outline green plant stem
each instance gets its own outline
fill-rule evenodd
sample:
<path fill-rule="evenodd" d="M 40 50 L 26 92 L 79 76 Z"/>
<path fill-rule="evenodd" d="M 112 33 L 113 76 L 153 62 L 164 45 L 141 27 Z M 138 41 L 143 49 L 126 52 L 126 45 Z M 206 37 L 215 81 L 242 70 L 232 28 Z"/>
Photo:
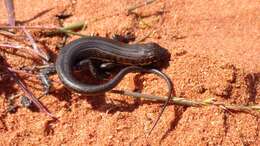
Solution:
<path fill-rule="evenodd" d="M 75 32 L 72 30 L 78 30 L 82 28 L 84 26 L 86 26 L 84 21 L 80 21 L 78 22 L 72 23 L 64 27 L 48 26 L 0 26 L 0 29 L 24 29 L 22 28 L 29 29 L 35 29 L 46 30 L 50 30 L 56 32 L 61 32 L 61 33 L 77 35 L 82 37 L 86 37 L 88 35 L 84 35 L 80 33 Z"/>
<path fill-rule="evenodd" d="M 184 106 L 191 106 L 195 107 L 204 106 L 213 106 L 224 107 L 225 109 L 239 111 L 256 111 L 260 112 L 260 105 L 247 105 L 229 104 L 221 102 L 217 102 L 212 98 L 209 100 L 198 100 L 196 101 L 178 97 L 172 97 L 172 100 L 173 104 Z M 112 90 L 109 92 L 122 95 L 131 96 L 137 98 L 144 98 L 150 100 L 164 101 L 168 98 L 166 97 L 162 97 L 146 94 L 135 92 L 123 90 Z"/>

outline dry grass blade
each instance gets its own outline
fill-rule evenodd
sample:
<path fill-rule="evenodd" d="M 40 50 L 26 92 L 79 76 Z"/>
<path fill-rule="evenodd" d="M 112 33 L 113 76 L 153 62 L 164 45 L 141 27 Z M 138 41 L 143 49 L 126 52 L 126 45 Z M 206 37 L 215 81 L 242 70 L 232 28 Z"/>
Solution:
<path fill-rule="evenodd" d="M 13 72 L 9 69 L 10 67 L 5 61 L 3 57 L 1 55 L 0 57 L 1 59 L 4 64 L 5 69 L 10 76 L 14 79 L 24 93 L 40 110 L 41 111 L 45 113 L 49 116 L 55 119 L 57 119 L 56 117 L 47 110 L 48 109 L 44 107 L 33 94 L 26 86 L 16 74 L 16 73 Z"/>
<path fill-rule="evenodd" d="M 36 52 L 32 51 L 32 49 L 22 46 L 13 44 L 0 44 L 0 49 L 3 48 L 7 48 L 16 49 L 20 51 L 25 51 L 23 52 L 29 53 L 35 58 L 39 58 L 39 56 L 34 53 Z"/>
<path fill-rule="evenodd" d="M 156 1 L 157 0 L 148 0 L 143 3 L 138 4 L 130 7 L 128 9 L 128 13 L 130 13 L 134 10 L 141 7 L 145 6 L 152 3 Z"/>
<path fill-rule="evenodd" d="M 4 0 L 6 9 L 7 9 L 8 17 L 8 24 L 11 26 L 15 26 L 15 16 L 14 7 L 13 0 Z"/>
<path fill-rule="evenodd" d="M 0 47 L 11 48 L 18 49 L 22 49 L 23 47 L 19 45 L 17 45 L 11 44 L 13 45 L 9 44 L 0 44 Z"/>
<path fill-rule="evenodd" d="M 48 30 L 56 30 L 60 28 L 61 27 L 51 26 L 10 26 L 2 25 L 1 27 L 0 25 L 0 29 L 23 29 L 24 28 L 29 29 L 33 29 Z"/>
<path fill-rule="evenodd" d="M 14 37 L 16 35 L 12 33 L 7 31 L 1 30 L 0 29 L 0 34 L 5 36 L 9 36 Z"/>
<path fill-rule="evenodd" d="M 35 41 L 29 32 L 23 27 L 24 28 L 22 28 L 27 37 L 31 43 L 33 49 L 35 53 L 41 57 L 43 60 L 44 58 L 44 61 L 48 62 L 50 60 L 50 56 L 44 51 L 38 47 Z"/>

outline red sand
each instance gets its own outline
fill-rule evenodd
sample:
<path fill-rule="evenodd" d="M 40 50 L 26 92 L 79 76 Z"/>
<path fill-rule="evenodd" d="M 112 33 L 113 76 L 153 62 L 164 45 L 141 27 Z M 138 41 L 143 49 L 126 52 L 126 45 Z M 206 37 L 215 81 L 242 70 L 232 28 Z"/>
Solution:
<path fill-rule="evenodd" d="M 145 42 L 154 41 L 167 48 L 172 55 L 169 67 L 164 70 L 171 78 L 174 84 L 176 96 L 194 100 L 212 97 L 227 103 L 248 104 L 260 104 L 260 40 L 259 2 L 250 0 L 220 0 L 208 1 L 176 0 L 166 1 L 160 0 L 134 11 L 137 15 L 127 15 L 127 9 L 138 2 L 133 0 L 117 0 L 95 1 L 83 0 L 67 1 L 63 0 L 59 1 L 47 0 L 43 1 L 15 0 L 16 15 L 19 22 L 23 22 L 27 25 L 59 26 L 59 20 L 54 16 L 63 12 L 73 16 L 65 20 L 64 24 L 84 20 L 88 23 L 87 28 L 80 33 L 87 34 L 98 34 L 102 36 L 110 36 L 116 33 L 123 34 L 130 31 L 136 34 L 138 40 L 156 29 Z M 157 116 L 161 104 L 142 100 L 135 100 L 130 97 L 108 94 L 104 97 L 87 97 L 69 93 L 63 88 L 57 88 L 61 85 L 56 75 L 51 78 L 55 80 L 55 93 L 45 97 L 41 98 L 41 102 L 54 114 L 59 117 L 60 122 L 55 122 L 40 112 L 32 112 L 24 108 L 19 108 L 15 114 L 4 114 L 7 107 L 4 97 L 20 92 L 14 83 L 6 80 L 0 80 L 0 145 L 37 145 L 41 144 L 54 145 L 79 145 L 83 144 L 94 145 L 187 145 L 260 145 L 259 116 L 238 112 L 231 112 L 218 107 L 185 107 L 174 105 L 168 106 L 159 123 L 149 138 L 144 138 L 144 133 L 148 132 Z M 132 74 L 126 77 L 117 88 L 132 89 L 137 88 L 133 79 L 140 80 L 139 86 L 143 86 L 144 92 L 160 95 L 165 94 L 165 82 L 152 75 L 137 76 Z M 53 52 L 54 59 L 58 51 L 55 46 L 63 40 L 59 37 L 44 37 L 40 31 L 31 31 L 40 45 Z M 8 61 L 15 69 L 25 65 L 32 65 L 33 61 L 20 55 L 29 56 L 20 52 L 6 51 L 1 50 L 1 54 L 4 54 Z M 42 93 L 40 81 L 31 77 L 24 80 L 33 92 L 38 96 Z M 7 19 L 5 9 L 0 7 L 0 24 L 6 23 Z M 14 42 L 14 40 L 0 36 L 0 42 Z M 78 38 L 73 36 L 70 40 Z M 66 100 L 71 96 L 72 100 Z M 0 0 L 1 5 L 4 1 Z"/>

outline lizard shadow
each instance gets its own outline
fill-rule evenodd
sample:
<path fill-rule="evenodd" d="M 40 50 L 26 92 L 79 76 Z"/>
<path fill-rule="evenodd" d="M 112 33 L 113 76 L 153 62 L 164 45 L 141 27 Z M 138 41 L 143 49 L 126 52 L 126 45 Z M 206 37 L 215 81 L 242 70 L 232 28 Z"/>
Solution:
<path fill-rule="evenodd" d="M 260 72 L 256 72 L 258 73 L 250 73 L 245 76 L 244 79 L 246 83 L 246 89 L 247 93 L 249 96 L 249 101 L 255 104 L 257 101 L 257 95 L 259 95 L 259 90 L 257 90 L 260 85 Z"/>
<path fill-rule="evenodd" d="M 121 99 L 108 99 L 106 93 L 95 95 L 86 95 L 82 94 L 78 95 L 77 99 L 73 99 L 73 101 L 72 100 L 71 96 L 73 91 L 66 89 L 66 87 L 64 87 L 60 89 L 55 91 L 55 93 L 51 93 L 61 101 L 65 101 L 69 104 L 67 105 L 71 105 L 73 104 L 72 102 L 77 102 L 77 100 L 86 100 L 86 102 L 90 104 L 93 110 L 96 110 L 104 113 L 108 113 L 112 114 L 119 111 L 120 112 L 132 112 L 140 106 L 141 106 L 144 104 L 161 103 L 163 102 L 158 101 L 142 100 L 138 98 L 134 99 L 133 102 L 131 102 L 125 101 L 122 97 L 122 101 Z M 144 86 L 142 85 L 140 81 L 136 82 L 135 81 L 135 86 L 138 91 L 141 91 Z M 134 80 L 137 80 L 137 78 L 141 77 L 141 74 L 140 76 L 136 76 Z M 114 94 L 110 96 L 112 97 Z"/>
<path fill-rule="evenodd" d="M 17 90 L 19 89 L 15 88 L 16 81 L 15 81 L 16 79 L 10 76 L 10 69 L 9 71 L 7 70 L 11 67 L 10 66 L 6 61 L 4 57 L 0 55 L 0 61 L 1 63 L 0 74 L 1 72 L 0 76 L 1 80 L 0 85 L 0 96 L 1 94 L 4 98 L 4 102 L 3 103 L 7 102 L 8 104 L 7 110 L 11 110 L 11 106 L 15 108 L 14 109 L 12 109 L 16 111 L 16 107 L 12 106 L 14 104 L 13 101 L 12 96 L 19 91 Z"/>

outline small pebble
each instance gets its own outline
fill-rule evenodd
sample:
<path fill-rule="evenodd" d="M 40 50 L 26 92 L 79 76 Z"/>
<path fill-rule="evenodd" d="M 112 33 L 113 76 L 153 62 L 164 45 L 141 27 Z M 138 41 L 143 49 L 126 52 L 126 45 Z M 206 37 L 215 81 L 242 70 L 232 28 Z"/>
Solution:
<path fill-rule="evenodd" d="M 24 107 L 28 108 L 32 106 L 33 104 L 33 103 L 28 97 L 24 96 L 22 96 L 21 99 L 21 103 L 23 106 Z"/>

